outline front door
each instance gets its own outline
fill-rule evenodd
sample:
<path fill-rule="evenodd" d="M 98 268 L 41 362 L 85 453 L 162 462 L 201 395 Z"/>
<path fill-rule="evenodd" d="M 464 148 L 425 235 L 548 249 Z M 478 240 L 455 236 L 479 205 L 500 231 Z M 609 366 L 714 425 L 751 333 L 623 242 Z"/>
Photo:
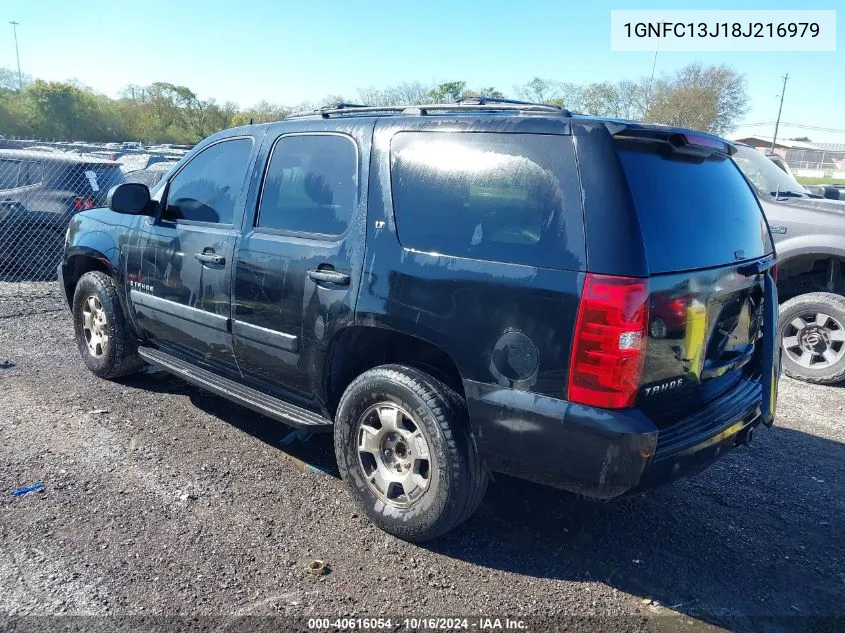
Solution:
<path fill-rule="evenodd" d="M 272 143 L 255 217 L 237 248 L 233 306 L 234 350 L 240 368 L 247 380 L 318 411 L 325 349 L 335 332 L 351 322 L 357 293 L 364 242 L 363 223 L 355 220 L 366 208 L 358 189 L 368 161 L 359 149 L 369 144 L 362 136 L 372 131 L 362 126 L 347 133 L 293 133 L 280 136 Z"/>
<path fill-rule="evenodd" d="M 230 317 L 230 292 L 234 247 L 242 215 L 246 182 L 251 166 L 256 144 L 254 138 L 241 136 L 216 142 L 203 149 L 184 165 L 161 190 L 165 198 L 160 205 L 159 218 L 141 222 L 137 248 L 131 250 L 127 271 L 130 299 L 138 324 L 144 335 L 161 348 L 213 366 L 221 366 L 237 372 L 232 347 Z"/>

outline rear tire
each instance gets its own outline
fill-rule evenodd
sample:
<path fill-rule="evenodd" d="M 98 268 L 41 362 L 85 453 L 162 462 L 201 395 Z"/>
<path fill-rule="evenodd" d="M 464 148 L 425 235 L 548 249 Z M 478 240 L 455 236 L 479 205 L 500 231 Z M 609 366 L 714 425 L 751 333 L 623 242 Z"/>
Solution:
<path fill-rule="evenodd" d="M 372 522 L 385 531 L 405 540 L 419 542 L 440 536 L 469 518 L 481 502 L 488 482 L 488 475 L 470 433 L 465 403 L 457 393 L 439 380 L 417 369 L 400 365 L 384 365 L 363 373 L 350 384 L 341 398 L 334 427 L 335 449 L 339 469 L 356 503 Z"/>
<path fill-rule="evenodd" d="M 845 380 L 845 297 L 830 293 L 815 292 L 796 296 L 780 306 L 778 329 L 782 343 L 782 354 L 784 373 L 793 378 L 817 384 L 831 384 Z"/>
<path fill-rule="evenodd" d="M 137 341 L 128 326 L 119 301 L 114 280 L 103 272 L 95 271 L 84 274 L 77 282 L 74 293 L 72 310 L 76 342 L 83 361 L 92 373 L 102 378 L 110 379 L 135 373 L 143 367 L 143 362 L 137 354 Z"/>

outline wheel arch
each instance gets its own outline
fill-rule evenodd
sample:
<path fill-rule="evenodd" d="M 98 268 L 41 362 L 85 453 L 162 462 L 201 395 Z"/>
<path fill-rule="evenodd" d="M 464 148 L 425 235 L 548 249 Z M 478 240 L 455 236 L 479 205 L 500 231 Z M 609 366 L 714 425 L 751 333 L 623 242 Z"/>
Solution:
<path fill-rule="evenodd" d="M 77 283 L 82 276 L 88 272 L 99 271 L 116 278 L 116 270 L 113 262 L 101 252 L 87 247 L 77 247 L 67 252 L 65 259 L 63 280 L 64 286 L 63 290 L 69 305 L 72 304 L 74 291 Z"/>
<path fill-rule="evenodd" d="M 382 327 L 363 325 L 350 325 L 337 332 L 329 344 L 324 365 L 322 389 L 325 403 L 330 415 L 334 416 L 341 397 L 347 386 L 360 374 L 376 366 L 387 364 L 404 364 L 429 373 L 453 389 L 463 398 L 465 394 L 461 374 L 453 358 L 442 348 L 422 338 Z"/>

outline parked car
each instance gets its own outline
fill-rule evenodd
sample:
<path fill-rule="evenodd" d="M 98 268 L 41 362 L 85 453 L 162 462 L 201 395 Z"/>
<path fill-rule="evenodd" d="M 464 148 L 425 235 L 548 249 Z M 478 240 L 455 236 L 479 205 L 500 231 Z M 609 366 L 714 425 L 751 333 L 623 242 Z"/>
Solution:
<path fill-rule="evenodd" d="M 150 189 L 154 188 L 170 170 L 177 163 L 172 161 L 167 162 L 160 162 L 152 164 L 148 168 L 127 172 L 125 175 L 125 181 L 131 183 L 141 183 L 145 185 Z"/>
<path fill-rule="evenodd" d="M 826 199 L 812 194 L 792 177 L 751 147 L 737 143 L 738 152 L 733 158 L 756 190 L 771 228 L 778 252 L 778 292 L 781 301 L 779 327 L 782 340 L 784 371 L 792 377 L 821 384 L 832 384 L 845 379 L 845 265 L 845 202 Z"/>
<path fill-rule="evenodd" d="M 90 371 L 107 379 L 139 371 L 147 362 L 296 428 L 332 432 L 339 469 L 360 509 L 379 527 L 406 540 L 424 540 L 442 534 L 468 518 L 482 499 L 491 471 L 506 472 L 605 500 L 631 494 L 701 468 L 729 450 L 752 440 L 754 429 L 773 420 L 778 375 L 773 245 L 758 200 L 728 155 L 735 149 L 721 138 L 686 130 L 572 115 L 557 107 L 480 99 L 476 102 L 402 108 L 341 107 L 273 123 L 226 130 L 203 141 L 151 192 L 141 183 L 122 184 L 112 192 L 110 208 L 81 212 L 72 224 L 59 274 L 72 312 L 78 348 Z M 679 339 L 648 337 L 649 307 L 654 297 L 683 288 L 689 296 L 685 331 Z"/>
<path fill-rule="evenodd" d="M 118 163 L 86 158 L 73 157 L 62 153 L 27 150 L 0 150 L 0 275 L 22 275 L 35 278 L 52 277 L 63 252 L 63 241 L 70 217 L 82 210 L 102 206 L 106 201 L 106 194 L 111 187 L 124 182 Z"/>
<path fill-rule="evenodd" d="M 120 163 L 125 174 L 146 169 L 158 163 L 171 163 L 176 161 L 177 157 L 162 154 L 140 153 L 126 153 L 115 159 Z"/>
<path fill-rule="evenodd" d="M 56 147 L 49 146 L 45 146 L 31 145 L 33 146 L 27 146 L 21 149 L 32 151 L 37 151 L 55 153 L 64 154 L 63 150 Z"/>
<path fill-rule="evenodd" d="M 121 145 L 122 149 L 127 150 L 140 150 L 144 149 L 142 142 L 123 142 Z"/>

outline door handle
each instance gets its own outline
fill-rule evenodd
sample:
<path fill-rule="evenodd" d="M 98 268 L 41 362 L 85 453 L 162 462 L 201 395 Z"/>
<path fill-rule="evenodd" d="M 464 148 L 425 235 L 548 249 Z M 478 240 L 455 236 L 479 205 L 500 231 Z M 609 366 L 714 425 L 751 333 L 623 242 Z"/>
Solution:
<path fill-rule="evenodd" d="M 315 281 L 320 282 L 343 286 L 349 285 L 350 281 L 350 276 L 344 273 L 329 269 L 313 269 L 308 271 L 309 278 Z"/>
<path fill-rule="evenodd" d="M 194 258 L 201 262 L 221 265 L 225 264 L 225 257 L 211 253 L 201 252 L 203 253 L 195 253 Z"/>

